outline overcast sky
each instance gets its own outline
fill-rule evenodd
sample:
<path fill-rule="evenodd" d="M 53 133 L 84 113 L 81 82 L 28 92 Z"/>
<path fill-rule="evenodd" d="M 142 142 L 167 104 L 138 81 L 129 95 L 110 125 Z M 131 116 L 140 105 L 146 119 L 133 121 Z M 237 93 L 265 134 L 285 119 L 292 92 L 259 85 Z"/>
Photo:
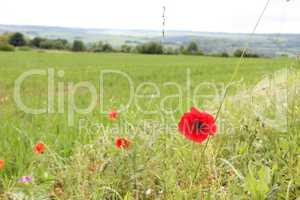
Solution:
<path fill-rule="evenodd" d="M 135 29 L 150 29 L 161 30 L 162 22 L 162 14 L 163 6 L 166 5 L 166 30 L 187 30 L 217 32 L 243 32 L 247 33 L 251 31 L 267 0 L 104 0 L 10 0 L 1 0 L 0 15 L 0 24 L 37 25 L 59 26 L 93 28 Z M 261 23 L 257 32 L 296 33 L 300 33 L 300 0 L 272 0 Z"/>

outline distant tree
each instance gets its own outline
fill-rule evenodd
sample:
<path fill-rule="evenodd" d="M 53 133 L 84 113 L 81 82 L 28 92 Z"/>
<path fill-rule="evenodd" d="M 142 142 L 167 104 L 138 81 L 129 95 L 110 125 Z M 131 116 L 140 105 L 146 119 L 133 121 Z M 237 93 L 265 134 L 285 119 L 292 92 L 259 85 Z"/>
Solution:
<path fill-rule="evenodd" d="M 174 50 L 174 54 L 180 54 L 181 52 L 180 48 L 175 48 Z"/>
<path fill-rule="evenodd" d="M 168 48 L 164 49 L 164 54 L 170 55 L 177 54 L 176 50 L 175 50 L 171 47 L 166 47 Z"/>
<path fill-rule="evenodd" d="M 182 54 L 193 55 L 202 55 L 204 54 L 202 50 L 199 49 L 198 44 L 194 41 L 190 42 L 186 47 L 182 46 L 180 47 L 180 51 Z"/>
<path fill-rule="evenodd" d="M 246 57 L 257 58 L 261 57 L 264 55 L 260 55 L 256 53 L 251 53 L 251 52 L 247 54 Z"/>
<path fill-rule="evenodd" d="M 159 43 L 153 42 L 149 42 L 141 45 L 136 46 L 136 50 L 138 53 L 149 54 L 163 54 L 163 46 Z"/>
<path fill-rule="evenodd" d="M 30 46 L 38 48 L 42 47 L 41 46 L 41 44 L 42 42 L 47 40 L 47 39 L 39 37 L 37 37 L 33 38 L 30 42 Z"/>
<path fill-rule="evenodd" d="M 180 53 L 183 54 L 185 53 L 185 48 L 182 44 L 179 49 Z"/>
<path fill-rule="evenodd" d="M 91 51 L 96 52 L 102 52 L 103 50 L 103 43 L 104 42 L 100 41 L 96 43 L 94 43 L 92 44 Z"/>
<path fill-rule="evenodd" d="M 121 52 L 127 53 L 131 52 L 132 48 L 130 45 L 123 44 L 121 47 Z"/>
<path fill-rule="evenodd" d="M 227 52 L 223 52 L 219 55 L 222 57 L 229 57 L 229 54 Z"/>
<path fill-rule="evenodd" d="M 39 45 L 39 48 L 46 49 L 54 49 L 54 46 L 52 41 L 50 40 L 43 40 L 45 41 L 41 41 Z"/>
<path fill-rule="evenodd" d="M 113 47 L 108 43 L 105 43 L 102 47 L 102 51 L 105 52 L 112 52 L 113 51 Z"/>
<path fill-rule="evenodd" d="M 111 44 L 107 43 L 104 43 L 101 41 L 98 42 L 93 44 L 92 45 L 90 49 L 91 51 L 96 52 L 113 52 L 114 50 Z"/>
<path fill-rule="evenodd" d="M 248 49 L 244 50 L 242 49 L 238 49 L 234 51 L 234 56 L 237 57 L 242 57 L 240 56 L 251 58 L 257 58 L 262 56 L 256 53 L 254 53 Z"/>
<path fill-rule="evenodd" d="M 38 47 L 44 49 L 55 49 L 59 50 L 68 49 L 68 44 L 67 40 L 59 39 L 52 40 L 48 39 L 44 39 L 46 40 L 41 41 Z"/>
<path fill-rule="evenodd" d="M 73 43 L 72 47 L 72 51 L 79 52 L 80 51 L 84 51 L 85 50 L 85 46 L 83 42 L 84 41 L 78 40 L 74 40 Z"/>
<path fill-rule="evenodd" d="M 192 54 L 197 54 L 199 50 L 198 44 L 195 42 L 193 41 L 189 43 L 186 49 L 187 53 Z"/>
<path fill-rule="evenodd" d="M 234 51 L 233 55 L 236 57 L 241 57 L 243 53 L 243 50 L 242 49 L 238 49 Z"/>
<path fill-rule="evenodd" d="M 9 44 L 13 45 L 14 46 L 22 46 L 26 45 L 26 42 L 24 37 L 22 33 L 16 32 L 18 33 L 15 33 L 12 35 L 11 36 L 9 39 Z"/>
<path fill-rule="evenodd" d="M 56 41 L 56 42 L 61 44 L 65 50 L 67 47 L 68 49 L 69 45 L 68 40 L 64 39 L 57 39 L 53 40 Z"/>
<path fill-rule="evenodd" d="M 100 41 L 96 43 L 95 46 L 97 48 L 101 49 L 101 51 L 103 47 L 103 43 L 104 42 Z"/>

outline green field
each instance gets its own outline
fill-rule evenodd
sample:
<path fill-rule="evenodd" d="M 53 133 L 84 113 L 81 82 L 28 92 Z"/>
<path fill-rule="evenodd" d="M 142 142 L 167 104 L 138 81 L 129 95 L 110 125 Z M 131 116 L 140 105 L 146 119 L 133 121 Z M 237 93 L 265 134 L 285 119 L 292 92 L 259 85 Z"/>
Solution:
<path fill-rule="evenodd" d="M 76 53 L 53 51 L 18 51 L 0 53 L 0 159 L 5 160 L 5 165 L 0 171 L 0 199 L 16 199 L 23 195 L 35 200 L 49 199 L 177 199 L 297 199 L 300 195 L 300 140 L 299 127 L 300 101 L 298 68 L 300 69 L 299 61 L 286 58 L 262 59 L 243 59 L 226 97 L 217 122 L 218 126 L 217 134 L 206 143 L 197 144 L 187 140 L 178 133 L 176 127 L 181 115 L 193 105 L 216 116 L 224 92 L 224 88 L 230 81 L 240 59 L 197 56 L 171 56 L 159 55 Z M 270 105 L 264 116 L 273 117 L 273 102 L 266 101 L 270 93 L 251 92 L 265 77 L 274 78 L 274 73 L 287 67 L 289 71 L 284 82 L 266 89 L 273 94 L 287 95 L 287 113 L 283 118 L 288 120 L 282 131 L 277 126 L 281 126 L 280 116 L 274 128 L 252 110 Z M 46 74 L 30 76 L 22 83 L 20 95 L 23 103 L 32 108 L 45 108 L 49 105 L 48 82 L 49 69 L 54 72 L 53 87 L 53 106 L 48 113 L 34 114 L 24 112 L 15 102 L 14 97 L 16 80 L 26 71 L 35 70 Z M 96 100 L 92 110 L 86 114 L 77 113 L 70 104 L 70 100 L 80 109 L 86 108 L 91 104 L 92 94 L 82 86 L 73 91 L 71 86 L 84 82 L 93 86 L 96 92 Z M 132 142 L 128 151 L 115 148 L 113 139 L 117 136 L 127 136 Z M 133 95 L 132 101 L 124 112 L 120 112 L 116 121 L 109 121 L 105 112 L 125 106 Z M 33 148 L 36 142 L 43 142 L 46 146 L 45 154 L 34 155 Z M 26 175 L 33 177 L 33 182 L 26 184 L 18 182 L 18 178 Z M 100 74 L 112 70 L 118 73 Z M 130 85 L 124 74 L 132 81 Z M 180 98 L 174 95 L 180 93 Z"/>

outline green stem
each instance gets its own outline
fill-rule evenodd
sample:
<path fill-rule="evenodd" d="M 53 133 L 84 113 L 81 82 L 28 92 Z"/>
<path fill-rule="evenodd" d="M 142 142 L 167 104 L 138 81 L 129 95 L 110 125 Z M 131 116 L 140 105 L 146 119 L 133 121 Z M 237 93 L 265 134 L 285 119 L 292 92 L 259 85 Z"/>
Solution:
<path fill-rule="evenodd" d="M 202 160 L 203 159 L 199 160 L 198 167 L 197 165 L 193 180 L 195 181 L 197 179 L 199 170 L 200 170 L 201 165 L 202 161 Z M 205 155 L 206 150 L 208 146 L 208 144 L 210 140 L 210 136 L 208 136 L 208 138 L 205 144 L 205 146 L 202 152 L 201 153 L 202 158 L 204 158 L 204 159 L 204 161 L 206 160 L 205 159 L 204 157 Z M 204 163 L 206 162 L 203 163 L 206 164 Z"/>

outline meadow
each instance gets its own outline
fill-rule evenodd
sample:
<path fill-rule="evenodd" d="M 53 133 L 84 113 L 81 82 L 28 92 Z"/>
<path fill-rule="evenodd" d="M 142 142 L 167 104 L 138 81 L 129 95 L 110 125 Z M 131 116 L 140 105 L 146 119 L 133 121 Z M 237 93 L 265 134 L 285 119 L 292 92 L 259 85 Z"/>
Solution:
<path fill-rule="evenodd" d="M 0 52 L 0 159 L 6 162 L 0 170 L 0 199 L 32 199 L 36 200 L 49 199 L 122 199 L 126 200 L 143 199 L 300 199 L 300 123 L 299 119 L 300 109 L 299 76 L 300 62 L 290 58 L 244 58 L 233 81 L 232 77 L 240 58 L 229 58 L 175 55 L 152 55 L 109 53 L 75 53 L 60 51 L 35 51 Z M 218 116 L 216 135 L 209 138 L 206 142 L 199 144 L 186 139 L 177 131 L 177 125 L 183 113 L 188 111 L 192 106 Z M 23 104 L 32 108 L 46 108 L 40 115 L 24 112 L 15 102 L 16 81 L 23 73 L 32 70 L 39 73 L 26 78 L 19 89 Z M 115 148 L 115 137 L 127 137 L 130 141 L 129 149 Z M 45 153 L 36 155 L 33 150 L 35 143 L 44 143 Z M 115 120 L 108 119 L 107 112 L 121 108 L 125 111 L 120 112 Z M 73 88 L 77 83 L 85 83 L 95 89 L 95 96 L 86 87 Z M 219 110 L 226 85 L 231 84 L 221 110 Z M 84 114 L 79 112 L 91 105 L 92 99 L 96 99 L 90 112 Z M 23 176 L 29 176 L 32 180 L 25 183 L 19 180 Z M 272 98 L 284 96 L 286 101 L 282 103 Z M 277 106 L 285 105 L 286 113 L 279 109 L 279 117 Z M 49 96 L 49 84 L 52 89 Z M 49 100 L 53 101 L 49 108 Z"/>

